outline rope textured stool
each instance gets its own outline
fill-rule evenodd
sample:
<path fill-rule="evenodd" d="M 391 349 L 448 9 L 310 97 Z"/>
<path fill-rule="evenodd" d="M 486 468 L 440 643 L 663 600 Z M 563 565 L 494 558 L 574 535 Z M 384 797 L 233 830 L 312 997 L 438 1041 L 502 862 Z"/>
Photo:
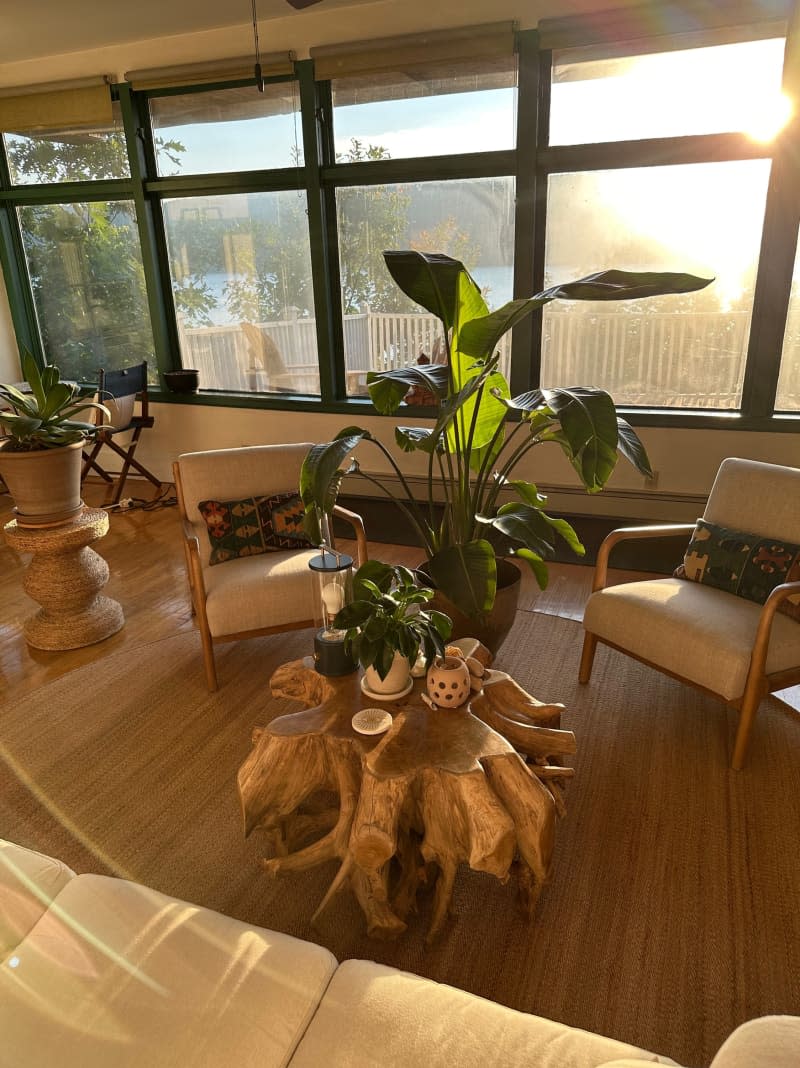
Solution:
<path fill-rule="evenodd" d="M 123 609 L 118 602 L 99 593 L 109 578 L 108 563 L 88 545 L 107 534 L 109 527 L 109 516 L 104 510 L 87 509 L 67 523 L 47 528 L 21 527 L 15 519 L 4 526 L 6 542 L 17 551 L 33 555 L 23 581 L 25 592 L 42 607 L 24 624 L 24 636 L 29 645 L 40 650 L 56 651 L 80 648 L 103 640 L 120 630 L 124 623 Z"/>

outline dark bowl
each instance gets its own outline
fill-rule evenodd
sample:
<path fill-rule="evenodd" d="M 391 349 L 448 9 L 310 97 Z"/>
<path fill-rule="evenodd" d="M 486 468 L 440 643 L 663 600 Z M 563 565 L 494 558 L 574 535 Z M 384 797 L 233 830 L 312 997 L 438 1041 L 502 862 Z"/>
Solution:
<path fill-rule="evenodd" d="M 163 377 L 166 384 L 169 390 L 174 393 L 187 394 L 198 392 L 199 386 L 199 371 L 195 369 L 183 369 L 181 370 L 164 372 Z"/>

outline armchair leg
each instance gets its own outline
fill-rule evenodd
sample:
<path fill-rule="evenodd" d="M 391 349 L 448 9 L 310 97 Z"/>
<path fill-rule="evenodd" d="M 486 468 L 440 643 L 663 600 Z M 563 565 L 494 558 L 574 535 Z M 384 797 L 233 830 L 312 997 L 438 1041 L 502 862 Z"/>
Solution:
<path fill-rule="evenodd" d="M 584 684 L 588 683 L 590 680 L 598 640 L 597 636 L 592 633 L 587 631 L 585 634 L 580 664 L 579 671 L 579 683 Z"/>
<path fill-rule="evenodd" d="M 757 711 L 765 691 L 760 677 L 748 678 L 743 698 L 741 702 L 739 720 L 731 765 L 734 770 L 741 770 L 745 761 L 752 729 Z"/>
<path fill-rule="evenodd" d="M 218 688 L 218 683 L 216 671 L 213 645 L 213 641 L 208 631 L 201 626 L 200 630 L 206 679 L 209 692 L 216 692 Z"/>

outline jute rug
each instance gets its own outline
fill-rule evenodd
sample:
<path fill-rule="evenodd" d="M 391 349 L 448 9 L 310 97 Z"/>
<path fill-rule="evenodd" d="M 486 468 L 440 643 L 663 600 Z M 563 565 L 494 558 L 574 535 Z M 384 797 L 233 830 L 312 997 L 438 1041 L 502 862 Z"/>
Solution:
<path fill-rule="evenodd" d="M 515 1007 L 651 1048 L 690 1065 L 706 1065 L 723 1038 L 742 1020 L 765 1013 L 800 1013 L 800 723 L 770 699 L 760 710 L 749 766 L 741 774 L 727 770 L 735 722 L 721 705 L 614 653 L 600 650 L 590 687 L 576 685 L 581 629 L 574 621 L 522 611 L 498 662 L 539 698 L 566 703 L 565 724 L 577 734 L 576 774 L 567 794 L 568 816 L 559 824 L 555 872 L 531 925 L 518 917 L 512 886 L 464 870 L 456 886 L 455 913 L 438 944 L 426 950 L 427 901 L 400 942 L 385 945 L 365 938 L 362 915 L 352 899 L 342 894 L 314 930 L 308 920 L 332 878 L 334 868 L 269 879 L 258 865 L 263 843 L 243 840 L 234 775 L 250 747 L 251 727 L 297 707 L 269 697 L 268 680 L 275 666 L 308 653 L 308 632 L 232 644 L 219 649 L 221 690 L 211 697 L 204 684 L 198 637 L 187 632 L 129 652 L 113 654 L 44 687 L 1 715 L 0 835 L 59 857 L 77 870 L 120 874 L 241 919 L 323 943 L 339 958 L 364 957 L 396 965 Z"/>

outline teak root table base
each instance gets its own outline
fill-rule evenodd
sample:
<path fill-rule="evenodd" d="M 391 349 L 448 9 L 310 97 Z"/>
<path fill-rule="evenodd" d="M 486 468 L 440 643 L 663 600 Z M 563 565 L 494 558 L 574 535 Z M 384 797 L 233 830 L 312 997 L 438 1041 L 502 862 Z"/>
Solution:
<path fill-rule="evenodd" d="M 392 938 L 404 931 L 419 889 L 434 871 L 437 875 L 428 943 L 438 935 L 448 914 L 457 868 L 462 863 L 505 881 L 515 873 L 524 910 L 530 917 L 551 870 L 556 818 L 564 813 L 562 791 L 573 770 L 558 763 L 563 756 L 576 752 L 574 733 L 559 729 L 562 704 L 541 704 L 503 672 L 487 670 L 482 689 L 460 709 L 431 711 L 421 700 L 425 679 L 416 680 L 412 693 L 398 702 L 381 702 L 395 717 L 390 731 L 379 737 L 360 736 L 350 725 L 354 713 L 371 702 L 361 694 L 358 672 L 340 679 L 321 676 L 303 660 L 281 666 L 270 679 L 273 695 L 300 700 L 306 708 L 253 731 L 253 749 L 237 774 L 247 836 L 257 827 L 267 832 L 274 856 L 261 862 L 268 873 L 308 869 L 336 858 L 341 866 L 312 920 L 316 920 L 337 892 L 349 885 L 366 916 L 370 936 Z M 490 653 L 476 642 L 470 652 L 489 664 Z"/>
<path fill-rule="evenodd" d="M 41 650 L 58 651 L 80 648 L 103 640 L 120 630 L 124 623 L 123 611 L 118 602 L 99 593 L 109 578 L 109 568 L 105 560 L 89 546 L 107 533 L 109 526 L 108 514 L 102 510 L 88 508 L 69 522 L 49 527 L 23 527 L 15 519 L 4 526 L 7 543 L 19 552 L 33 554 L 23 581 L 24 591 L 42 607 L 24 624 L 24 636 L 29 645 Z"/>

